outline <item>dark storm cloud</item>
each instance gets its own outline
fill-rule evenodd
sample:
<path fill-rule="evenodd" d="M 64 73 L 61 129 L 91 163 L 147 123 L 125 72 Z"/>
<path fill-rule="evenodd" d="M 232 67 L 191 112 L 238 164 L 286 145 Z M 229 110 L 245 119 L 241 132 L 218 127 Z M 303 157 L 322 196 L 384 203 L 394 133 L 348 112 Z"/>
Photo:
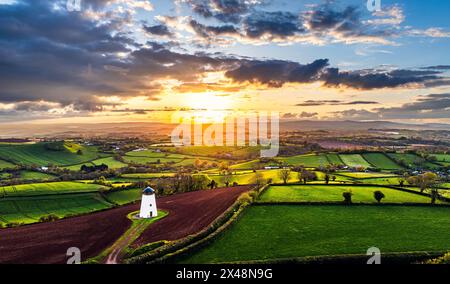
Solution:
<path fill-rule="evenodd" d="M 258 12 L 253 14 L 249 16 L 245 19 L 243 24 L 244 30 L 245 35 L 250 38 L 258 38 L 264 35 L 268 35 L 274 37 L 285 37 L 292 36 L 296 34 L 304 31 L 300 24 L 298 15 L 288 12 L 284 12 L 278 11 L 276 12 Z"/>
<path fill-rule="evenodd" d="M 450 70 L 450 65 L 437 65 L 435 66 L 430 66 L 424 67 L 421 69 L 436 70 Z"/>
<path fill-rule="evenodd" d="M 374 41 L 384 41 L 384 38 L 393 35 L 393 31 L 389 29 L 378 29 L 373 25 L 368 24 L 363 21 L 361 10 L 355 6 L 348 6 L 341 10 L 340 10 L 331 2 L 324 3 L 326 4 L 316 6 L 310 10 L 302 13 L 301 17 L 304 24 L 309 33 L 314 34 L 319 37 L 326 36 L 331 36 L 337 39 L 350 42 L 359 40 Z"/>
<path fill-rule="evenodd" d="M 357 110 L 353 109 L 334 113 L 341 118 L 346 119 L 361 119 L 365 120 L 374 119 L 433 119 L 446 118 L 450 117 L 450 94 L 445 93 L 443 94 L 432 94 L 419 97 L 414 103 L 407 103 L 399 107 L 385 108 L 376 108 L 371 111 L 365 110 Z"/>
<path fill-rule="evenodd" d="M 441 77 L 434 75 L 428 75 L 428 72 L 424 75 L 418 75 L 421 73 L 415 71 L 397 70 L 385 72 L 380 72 L 368 73 L 365 71 L 354 71 L 350 72 L 346 71 L 341 71 L 337 68 L 328 68 L 321 78 L 326 86 L 334 87 L 338 87 L 340 86 L 367 90 L 385 88 L 393 88 L 409 84 L 416 83 L 420 84 L 432 80 L 438 79 Z M 411 73 L 408 76 L 407 73 Z"/>
<path fill-rule="evenodd" d="M 264 84 L 273 87 L 281 87 L 287 83 L 305 83 L 317 81 L 323 82 L 325 86 L 332 87 L 344 87 L 367 90 L 385 88 L 393 88 L 413 83 L 429 83 L 444 78 L 438 75 L 441 72 L 430 71 L 402 70 L 381 71 L 373 70 L 347 71 L 341 71 L 337 68 L 329 68 L 328 59 L 319 59 L 309 64 L 303 65 L 295 62 L 275 60 L 259 61 L 248 61 L 244 62 L 236 69 L 226 72 L 226 76 L 237 82 L 247 82 Z"/>
<path fill-rule="evenodd" d="M 360 13 L 356 7 L 352 6 L 347 7 L 341 11 L 334 10 L 332 6 L 328 4 L 320 6 L 313 10 L 308 11 L 303 14 L 303 18 L 305 19 L 305 23 L 310 31 L 321 31 L 336 30 L 346 32 L 351 32 L 357 30 L 361 27 Z"/>
<path fill-rule="evenodd" d="M 226 72 L 225 75 L 237 82 L 246 82 L 266 84 L 272 87 L 280 87 L 289 82 L 306 83 L 320 79 L 321 72 L 328 64 L 328 59 L 319 59 L 309 64 L 303 65 L 296 62 L 283 61 L 279 60 L 255 61 L 248 61 L 243 63 L 236 69 Z"/>
<path fill-rule="evenodd" d="M 232 25 L 213 26 L 209 26 L 201 24 L 198 21 L 194 20 L 190 20 L 189 22 L 189 26 L 194 30 L 197 35 L 203 38 L 210 38 L 215 36 L 226 35 L 238 35 L 239 31 Z"/>
<path fill-rule="evenodd" d="M 157 24 L 159 25 L 150 26 L 144 25 L 143 28 L 146 32 L 154 35 L 163 36 L 172 36 L 173 34 L 165 24 Z"/>
<path fill-rule="evenodd" d="M 214 18 L 220 21 L 228 23 L 237 23 L 241 21 L 244 14 L 248 13 L 252 8 L 255 4 L 250 3 L 249 1 L 241 0 L 184 0 L 183 2 L 187 4 L 191 8 L 193 12 L 205 18 Z"/>

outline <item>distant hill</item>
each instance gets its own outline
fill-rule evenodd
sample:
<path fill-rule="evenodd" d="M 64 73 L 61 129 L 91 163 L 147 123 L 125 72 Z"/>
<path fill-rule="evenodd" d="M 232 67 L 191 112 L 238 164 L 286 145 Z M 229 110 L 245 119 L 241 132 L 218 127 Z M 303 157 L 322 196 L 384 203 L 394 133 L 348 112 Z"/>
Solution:
<path fill-rule="evenodd" d="M 27 138 L 46 137 L 58 139 L 67 139 L 81 137 L 112 137 L 117 138 L 152 137 L 150 138 L 163 137 L 169 135 L 176 125 L 168 123 L 150 122 L 124 122 L 122 123 L 94 123 L 90 124 L 86 123 L 56 124 L 0 124 L 0 139 L 5 139 L 5 141 L 11 141 L 18 138 Z M 281 121 L 280 126 L 280 131 L 288 131 L 301 130 L 308 131 L 315 130 L 366 131 L 371 129 L 384 130 L 393 129 L 428 130 L 443 130 L 450 131 L 450 124 L 441 124 L 437 123 L 423 124 L 410 124 L 385 121 L 328 121 L 301 120 L 297 121 Z"/>
<path fill-rule="evenodd" d="M 422 130 L 443 130 L 450 131 L 450 124 L 440 124 L 436 123 L 422 124 L 411 124 L 401 123 L 386 121 L 348 121 L 350 120 L 342 121 L 322 121 L 303 120 L 299 121 L 284 121 L 280 123 L 280 127 L 281 131 L 286 131 L 303 130 L 307 131 L 314 130 L 345 130 L 349 131 L 356 130 L 383 129 L 399 129 Z"/>

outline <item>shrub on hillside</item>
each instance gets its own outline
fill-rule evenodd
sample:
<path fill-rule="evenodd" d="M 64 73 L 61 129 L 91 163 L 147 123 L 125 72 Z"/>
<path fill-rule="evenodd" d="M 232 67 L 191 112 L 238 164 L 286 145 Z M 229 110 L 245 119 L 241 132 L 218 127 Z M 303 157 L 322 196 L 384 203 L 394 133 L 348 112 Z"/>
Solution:
<path fill-rule="evenodd" d="M 353 203 L 352 202 L 352 196 L 353 194 L 351 190 L 343 192 L 342 196 L 344 197 L 344 203 L 349 204 Z"/>
<path fill-rule="evenodd" d="M 59 217 L 54 214 L 51 214 L 47 215 L 40 217 L 39 221 L 42 222 L 51 222 L 55 221 L 59 219 Z"/>
<path fill-rule="evenodd" d="M 379 191 L 375 191 L 374 193 L 374 197 L 378 203 L 381 203 L 381 200 L 386 197 L 385 196 L 382 192 L 378 190 Z"/>
<path fill-rule="evenodd" d="M 450 252 L 439 258 L 429 260 L 424 263 L 426 264 L 450 264 Z"/>

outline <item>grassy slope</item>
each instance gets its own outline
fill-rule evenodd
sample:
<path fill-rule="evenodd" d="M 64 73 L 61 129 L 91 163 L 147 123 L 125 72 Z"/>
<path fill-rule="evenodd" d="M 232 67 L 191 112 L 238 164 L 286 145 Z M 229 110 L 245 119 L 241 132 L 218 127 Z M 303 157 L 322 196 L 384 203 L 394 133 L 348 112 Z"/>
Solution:
<path fill-rule="evenodd" d="M 21 171 L 20 174 L 20 179 L 25 180 L 36 180 L 45 181 L 54 178 L 54 176 L 49 174 L 39 172 L 29 171 Z"/>
<path fill-rule="evenodd" d="M 317 167 L 329 165 L 328 158 L 324 155 L 319 155 L 312 154 L 308 155 L 300 155 L 289 157 L 280 157 L 276 159 L 279 160 L 289 165 L 298 166 L 302 165 L 306 167 Z"/>
<path fill-rule="evenodd" d="M 371 167 L 373 166 L 365 160 L 361 155 L 357 154 L 340 154 L 339 156 L 346 165 L 350 167 L 356 167 L 361 166 L 366 168 Z"/>
<path fill-rule="evenodd" d="M 112 157 L 105 157 L 107 158 L 103 158 L 92 161 L 93 164 L 95 165 L 99 165 L 104 164 L 108 166 L 108 168 L 113 169 L 115 169 L 125 167 L 128 165 L 124 163 L 116 160 Z"/>
<path fill-rule="evenodd" d="M 243 217 L 229 230 L 216 241 L 204 249 L 194 254 L 184 262 L 191 263 L 202 263 L 283 258 L 310 256 L 348 254 L 366 254 L 367 248 L 375 246 L 385 253 L 394 252 L 423 251 L 442 251 L 450 249 L 450 208 L 444 208 L 386 206 L 382 207 L 362 206 L 347 207 L 343 206 L 255 206 L 248 209 Z"/>
<path fill-rule="evenodd" d="M 79 164 L 94 159 L 98 156 L 98 153 L 94 147 L 89 147 L 71 143 L 62 143 L 61 141 L 59 150 L 50 150 L 45 145 L 50 143 L 25 144 L 23 145 L 12 145 L 0 146 L 0 158 L 16 164 L 23 163 L 21 164 L 32 165 L 45 166 L 49 164 L 60 165 L 68 165 Z M 79 149 L 84 153 L 78 156 L 77 152 Z"/>
<path fill-rule="evenodd" d="M 386 195 L 382 202 L 391 203 L 413 202 L 420 203 L 430 203 L 430 198 L 416 194 L 399 191 L 392 189 L 380 187 L 348 186 L 327 186 L 305 185 L 307 186 L 275 186 L 271 187 L 261 196 L 260 200 L 264 202 L 301 202 L 305 201 L 309 202 L 324 201 L 331 201 L 336 202 L 343 201 L 342 193 L 350 189 L 354 194 L 352 198 L 354 203 L 362 202 L 369 203 L 376 202 L 373 196 L 373 191 L 380 190 Z"/>
<path fill-rule="evenodd" d="M 112 202 L 116 204 L 121 205 L 127 204 L 141 199 L 142 191 L 142 189 L 130 189 L 126 190 L 122 190 L 109 193 L 106 196 L 107 199 Z"/>
<path fill-rule="evenodd" d="M 48 183 L 39 183 L 25 184 L 13 186 L 8 186 L 0 187 L 0 196 L 5 197 L 9 197 L 13 196 L 15 197 L 20 196 L 41 195 L 71 193 L 97 192 L 102 189 L 106 189 L 108 188 L 99 185 L 93 184 L 87 184 L 75 182 L 52 182 Z"/>
<path fill-rule="evenodd" d="M 6 168 L 14 168 L 15 166 L 15 165 L 9 162 L 4 160 L 0 160 L 0 170 L 2 170 Z"/>
<path fill-rule="evenodd" d="M 0 199 L 0 223 L 16 222 L 25 224 L 38 222 L 40 217 L 50 214 L 54 214 L 61 218 L 76 214 L 83 214 L 109 208 L 114 206 L 105 200 L 97 193 L 85 193 L 87 194 L 75 195 L 57 195 L 15 198 Z"/>
<path fill-rule="evenodd" d="M 388 155 L 393 158 L 397 160 L 403 160 L 407 163 L 409 167 L 414 167 L 415 163 L 419 163 L 421 166 L 425 166 L 431 168 L 438 168 L 439 166 L 435 164 L 428 162 L 422 158 L 414 154 L 393 153 L 389 153 Z"/>
<path fill-rule="evenodd" d="M 382 153 L 366 153 L 364 154 L 363 155 L 364 159 L 377 168 L 385 170 L 400 170 L 404 168 L 397 164 L 391 159 Z"/>
<path fill-rule="evenodd" d="M 328 160 L 331 164 L 338 165 L 344 165 L 344 164 L 338 154 L 334 153 L 328 153 L 330 154 L 326 154 L 326 156 Z"/>

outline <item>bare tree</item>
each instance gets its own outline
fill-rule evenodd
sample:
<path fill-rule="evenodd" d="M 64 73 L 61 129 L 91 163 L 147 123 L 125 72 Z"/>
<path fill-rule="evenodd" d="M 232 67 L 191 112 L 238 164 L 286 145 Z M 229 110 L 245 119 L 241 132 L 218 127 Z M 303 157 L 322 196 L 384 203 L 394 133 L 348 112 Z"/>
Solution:
<path fill-rule="evenodd" d="M 291 170 L 288 168 L 284 168 L 280 170 L 278 174 L 280 179 L 282 179 L 284 184 L 288 184 L 287 183 L 289 179 L 291 174 Z"/>

